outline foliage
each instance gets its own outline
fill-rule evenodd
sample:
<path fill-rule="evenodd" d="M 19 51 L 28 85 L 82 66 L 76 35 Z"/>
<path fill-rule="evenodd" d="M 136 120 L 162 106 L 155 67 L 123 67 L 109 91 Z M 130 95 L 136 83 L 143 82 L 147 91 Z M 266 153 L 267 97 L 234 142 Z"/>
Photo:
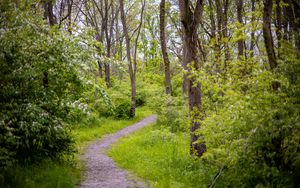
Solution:
<path fill-rule="evenodd" d="M 104 117 L 108 117 L 113 115 L 114 113 L 115 106 L 112 100 L 106 91 L 102 88 L 97 85 L 95 87 L 94 95 L 95 99 L 93 107 L 93 109 L 97 111 L 100 116 Z"/>
<path fill-rule="evenodd" d="M 131 112 L 131 103 L 128 101 L 124 101 L 124 102 L 120 104 L 116 107 L 114 117 L 117 119 L 129 119 L 133 117 L 133 114 Z"/>
<path fill-rule="evenodd" d="M 300 163 L 299 146 L 300 138 L 299 109 L 299 76 L 290 80 L 290 75 L 299 75 L 299 62 L 293 60 L 294 63 L 288 64 L 283 63 L 274 73 L 266 70 L 262 71 L 258 69 L 254 70 L 251 77 L 245 78 L 239 82 L 231 81 L 230 86 L 225 90 L 222 107 L 219 107 L 217 112 L 211 113 L 204 119 L 202 123 L 203 127 L 201 131 L 205 138 L 208 150 L 203 157 L 219 168 L 219 173 L 223 174 L 217 181 L 217 187 L 225 187 L 239 186 L 254 187 L 258 186 L 269 187 L 294 187 L 299 184 L 298 180 Z M 285 75 L 286 70 L 292 71 Z"/>
<path fill-rule="evenodd" d="M 138 93 L 136 97 L 136 106 L 138 107 L 146 105 L 147 96 L 144 90 L 142 90 L 139 92 Z"/>
<path fill-rule="evenodd" d="M 186 105 L 182 102 L 181 98 L 178 98 L 164 95 L 157 98 L 156 97 L 156 102 L 152 103 L 153 109 L 156 109 L 155 110 L 158 115 L 158 126 L 160 126 L 164 129 L 169 129 L 170 132 L 176 132 L 181 131 L 186 132 L 188 129 L 189 125 L 189 121 L 187 109 Z"/>
<path fill-rule="evenodd" d="M 67 125 L 79 118 L 87 112 L 87 108 L 83 94 L 86 89 L 86 78 L 84 72 L 87 71 L 86 62 L 91 60 L 92 57 L 89 49 L 80 41 L 80 37 L 74 37 L 65 32 L 59 31 L 55 28 L 50 28 L 46 26 L 40 13 L 34 13 L 28 4 L 19 4 L 23 8 L 15 9 L 12 4 L 8 2 L 5 10 L 1 11 L 0 20 L 1 33 L 0 38 L 0 104 L 1 108 L 0 113 L 0 138 L 1 154 L 0 166 L 5 166 L 11 164 L 10 160 L 16 160 L 20 162 L 29 162 L 47 158 L 56 158 L 73 151 L 72 146 L 73 141 L 70 136 Z"/>

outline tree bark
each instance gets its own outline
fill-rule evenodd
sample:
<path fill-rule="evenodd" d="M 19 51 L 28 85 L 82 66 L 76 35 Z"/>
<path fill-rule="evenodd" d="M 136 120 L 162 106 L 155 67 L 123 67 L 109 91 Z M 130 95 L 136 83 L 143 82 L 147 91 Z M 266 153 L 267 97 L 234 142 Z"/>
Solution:
<path fill-rule="evenodd" d="M 282 44 L 281 46 L 282 40 L 282 9 L 280 4 L 280 0 L 276 0 L 276 28 L 277 26 L 276 30 L 277 40 L 278 47 L 278 51 L 277 55 L 279 59 L 280 57 L 281 48 Z"/>
<path fill-rule="evenodd" d="M 105 36 L 106 42 L 106 57 L 109 59 L 111 55 L 111 33 L 109 32 L 108 23 L 108 17 L 110 6 L 108 4 L 108 0 L 105 0 L 104 3 L 104 19 L 102 20 L 104 27 Z M 109 88 L 111 87 L 110 76 L 110 66 L 109 62 L 105 62 L 104 66 L 105 70 L 105 79 L 107 88 Z M 113 27 L 113 25 L 110 26 Z"/>
<path fill-rule="evenodd" d="M 44 19 L 47 20 L 51 28 L 53 26 L 57 23 L 55 16 L 53 12 L 53 2 L 51 1 L 46 1 L 43 6 L 44 6 Z M 49 86 L 49 84 L 48 71 L 44 71 L 43 76 L 43 84 L 44 88 L 48 88 Z"/>
<path fill-rule="evenodd" d="M 243 14 L 242 16 L 243 10 L 243 0 L 236 0 L 237 14 L 237 19 L 241 27 L 243 24 Z M 238 40 L 238 58 L 242 58 L 244 54 L 244 40 L 240 39 L 242 40 Z"/>
<path fill-rule="evenodd" d="M 225 0 L 224 3 L 224 12 L 223 16 L 224 14 L 223 25 L 223 37 L 228 38 L 228 14 L 229 0 Z M 228 42 L 225 42 L 224 47 L 225 52 L 224 67 L 224 79 L 226 79 L 228 65 L 229 64 L 230 56 L 229 47 Z"/>
<path fill-rule="evenodd" d="M 268 58 L 269 64 L 271 69 L 273 69 L 278 66 L 277 65 L 276 57 L 274 49 L 274 45 L 271 28 L 272 10 L 273 4 L 273 0 L 264 0 L 263 17 L 263 34 L 265 46 Z"/>
<path fill-rule="evenodd" d="M 186 96 L 188 92 L 188 81 L 187 70 L 188 72 L 187 67 L 186 57 L 187 53 L 186 52 L 187 50 L 185 42 L 184 37 L 182 38 L 183 42 L 182 46 L 183 50 L 182 49 L 183 57 L 182 55 L 183 59 L 182 66 L 184 70 L 183 79 L 182 88 L 184 96 Z"/>
<path fill-rule="evenodd" d="M 203 5 L 203 0 L 197 0 L 196 6 L 193 12 L 191 9 L 191 2 L 188 0 L 179 0 L 179 5 L 180 11 L 181 21 L 183 25 L 184 35 L 184 46 L 186 49 L 185 53 L 184 60 L 188 66 L 188 88 L 189 104 L 189 108 L 192 120 L 190 130 L 191 135 L 190 146 L 190 151 L 191 155 L 202 156 L 206 150 L 206 146 L 204 142 L 199 142 L 199 134 L 195 133 L 200 129 L 200 124 L 198 120 L 201 118 L 202 107 L 201 92 L 201 88 L 200 83 L 197 82 L 195 78 L 191 73 L 192 68 L 197 71 L 200 67 L 199 64 L 199 60 L 197 54 L 198 48 L 196 47 L 198 38 L 197 29 L 200 23 L 202 17 Z"/>
<path fill-rule="evenodd" d="M 103 78 L 103 74 L 102 63 L 99 61 L 97 61 L 98 67 L 98 76 L 101 78 Z"/>
<path fill-rule="evenodd" d="M 253 57 L 254 57 L 254 53 L 255 41 L 255 32 L 253 28 L 252 27 L 251 34 L 250 49 L 251 53 L 250 51 L 250 56 Z M 255 4 L 255 0 L 251 0 L 251 23 L 253 24 L 255 20 L 255 8 L 256 10 Z"/>
<path fill-rule="evenodd" d="M 165 25 L 166 27 L 165 18 L 165 0 L 161 0 L 160 7 L 160 36 L 161 46 L 164 63 L 165 77 L 165 81 L 166 93 L 167 95 L 171 95 L 171 80 L 170 67 L 170 63 L 167 51 L 166 39 L 165 32 Z"/>

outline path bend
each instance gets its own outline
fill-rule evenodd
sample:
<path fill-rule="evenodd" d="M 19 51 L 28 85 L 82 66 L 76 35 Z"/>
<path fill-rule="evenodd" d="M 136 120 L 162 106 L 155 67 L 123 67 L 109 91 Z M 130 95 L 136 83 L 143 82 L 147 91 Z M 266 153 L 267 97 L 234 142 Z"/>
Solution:
<path fill-rule="evenodd" d="M 85 164 L 86 169 L 84 173 L 84 181 L 77 188 L 127 188 L 129 187 L 142 188 L 147 186 L 143 183 L 129 178 L 129 173 L 125 170 L 118 167 L 110 157 L 106 155 L 105 150 L 122 137 L 130 134 L 139 129 L 149 125 L 155 122 L 157 118 L 157 115 L 152 115 L 136 123 L 121 130 L 116 133 L 109 135 L 92 144 L 88 146 L 85 153 L 83 157 Z"/>

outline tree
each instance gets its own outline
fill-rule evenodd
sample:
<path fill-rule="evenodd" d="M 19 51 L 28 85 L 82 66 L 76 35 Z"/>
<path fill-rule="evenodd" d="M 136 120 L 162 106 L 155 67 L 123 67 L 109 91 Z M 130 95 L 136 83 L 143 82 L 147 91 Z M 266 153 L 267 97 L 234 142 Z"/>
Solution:
<path fill-rule="evenodd" d="M 202 156 L 205 151 L 206 151 L 206 147 L 205 143 L 199 141 L 200 136 L 196 133 L 200 126 L 199 120 L 201 117 L 202 110 L 201 89 L 201 85 L 197 82 L 195 78 L 191 73 L 193 69 L 197 71 L 200 69 L 200 63 L 197 55 L 198 53 L 198 49 L 196 45 L 198 38 L 197 30 L 199 25 L 201 21 L 203 9 L 203 0 L 197 0 L 194 10 L 191 8 L 193 7 L 191 1 L 187 0 L 179 0 L 179 4 L 182 26 L 183 24 L 184 36 L 184 46 L 185 50 L 184 59 L 188 68 L 188 86 L 189 108 L 192 118 L 190 130 L 191 135 L 190 146 L 190 150 L 191 154 L 195 154 L 197 156 Z"/>
<path fill-rule="evenodd" d="M 237 13 L 237 21 L 238 19 L 239 27 L 240 27 L 244 25 L 243 22 L 243 0 L 234 0 L 236 1 Z M 241 58 L 244 54 L 244 40 L 240 39 L 239 41 L 238 39 L 238 57 Z"/>
<path fill-rule="evenodd" d="M 271 69 L 274 69 L 277 65 L 276 57 L 274 49 L 274 43 L 272 35 L 271 27 L 272 11 L 273 4 L 273 0 L 264 0 L 263 17 L 263 34 L 265 46 L 268 58 L 269 64 Z"/>
<path fill-rule="evenodd" d="M 168 55 L 166 42 L 165 29 L 165 24 L 166 26 L 165 19 L 165 13 L 166 9 L 165 4 L 165 0 L 161 0 L 160 7 L 160 34 L 161 48 L 164 62 L 165 78 L 166 94 L 170 95 L 171 93 L 171 78 L 170 67 L 170 63 Z"/>
<path fill-rule="evenodd" d="M 135 116 L 136 104 L 136 81 L 137 61 L 137 53 L 138 41 L 143 21 L 143 16 L 145 5 L 145 0 L 141 0 L 142 6 L 142 7 L 140 15 L 140 20 L 139 24 L 136 29 L 137 32 L 136 37 L 134 43 L 134 50 L 133 58 L 132 60 L 131 49 L 132 51 L 131 43 L 131 39 L 129 35 L 129 32 L 126 21 L 124 6 L 124 1 L 120 0 L 120 5 L 121 21 L 123 26 L 123 30 L 125 38 L 126 48 L 126 53 L 127 57 L 129 74 L 130 78 L 131 92 L 131 116 Z"/>

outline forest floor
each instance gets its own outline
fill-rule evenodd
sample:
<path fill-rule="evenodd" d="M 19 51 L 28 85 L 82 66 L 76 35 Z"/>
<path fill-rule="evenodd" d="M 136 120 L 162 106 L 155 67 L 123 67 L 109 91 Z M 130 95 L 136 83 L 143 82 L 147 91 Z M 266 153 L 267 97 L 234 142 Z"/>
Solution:
<path fill-rule="evenodd" d="M 111 145 L 117 141 L 123 136 L 128 135 L 141 128 L 149 125 L 155 122 L 157 118 L 155 114 L 144 119 L 139 122 L 125 128 L 114 134 L 109 135 L 104 138 L 97 141 L 88 146 L 87 147 L 85 153 L 82 158 L 85 163 L 85 167 L 84 178 L 83 182 L 77 187 L 82 188 L 95 188 L 99 187 L 104 188 L 113 188 L 142 187 L 146 187 L 145 183 L 136 179 L 126 171 L 116 166 L 114 162 L 110 157 L 106 155 L 106 150 L 110 148 Z"/>

